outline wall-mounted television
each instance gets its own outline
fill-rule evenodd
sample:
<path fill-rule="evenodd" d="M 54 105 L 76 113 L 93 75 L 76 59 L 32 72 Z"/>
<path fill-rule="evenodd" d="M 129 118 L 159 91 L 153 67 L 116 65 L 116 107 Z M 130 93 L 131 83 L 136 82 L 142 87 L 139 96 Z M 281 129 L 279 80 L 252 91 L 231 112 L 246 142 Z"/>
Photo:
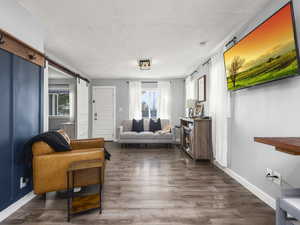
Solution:
<path fill-rule="evenodd" d="M 299 74 L 299 54 L 297 44 L 295 21 L 293 11 L 293 7 L 292 2 L 289 2 L 264 22 L 257 27 L 231 48 L 224 52 L 224 60 L 226 69 L 227 83 L 228 89 L 232 91 L 257 85 L 285 78 Z"/>

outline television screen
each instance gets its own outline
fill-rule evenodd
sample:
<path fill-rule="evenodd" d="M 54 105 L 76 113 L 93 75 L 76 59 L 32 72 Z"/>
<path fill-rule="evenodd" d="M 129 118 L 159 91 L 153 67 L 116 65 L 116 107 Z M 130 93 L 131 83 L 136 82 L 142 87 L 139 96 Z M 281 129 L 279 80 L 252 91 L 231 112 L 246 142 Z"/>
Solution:
<path fill-rule="evenodd" d="M 235 45 L 224 53 L 224 59 L 226 68 L 227 84 L 229 90 L 236 90 L 288 77 L 297 74 L 299 70 L 299 61 L 295 27 L 294 20 L 292 3 L 288 3 L 268 19 L 251 32 Z"/>

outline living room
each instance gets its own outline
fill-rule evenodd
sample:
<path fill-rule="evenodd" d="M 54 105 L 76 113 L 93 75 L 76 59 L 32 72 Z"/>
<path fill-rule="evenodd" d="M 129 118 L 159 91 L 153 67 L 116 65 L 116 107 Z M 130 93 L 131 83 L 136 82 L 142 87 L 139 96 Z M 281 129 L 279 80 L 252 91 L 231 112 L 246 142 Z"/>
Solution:
<path fill-rule="evenodd" d="M 300 2 L 295 0 L 244 0 L 229 0 L 225 2 L 206 0 L 188 2 L 172 1 L 157 1 L 145 2 L 57 0 L 51 1 L 19 0 L 3 0 L 0 12 L 0 102 L 6 106 L 1 109 L 0 168 L 0 224 L 183 224 L 299 224 L 300 216 L 298 167 L 300 146 L 299 130 L 297 126 L 299 110 L 299 58 Z"/>

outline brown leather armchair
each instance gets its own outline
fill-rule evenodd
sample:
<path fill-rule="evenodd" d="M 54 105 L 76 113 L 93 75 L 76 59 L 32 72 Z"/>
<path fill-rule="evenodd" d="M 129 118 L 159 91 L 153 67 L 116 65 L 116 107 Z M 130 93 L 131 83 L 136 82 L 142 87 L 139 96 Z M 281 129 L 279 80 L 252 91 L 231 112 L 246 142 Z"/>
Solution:
<path fill-rule="evenodd" d="M 55 152 L 46 142 L 35 142 L 32 147 L 33 159 L 33 178 L 34 194 L 44 194 L 48 192 L 63 190 L 67 190 L 67 170 L 70 164 L 71 163 L 76 161 L 97 159 L 104 160 L 104 138 L 99 138 L 95 139 L 71 140 L 71 144 L 72 150 L 65 152 Z M 75 186 L 77 187 L 81 187 L 99 183 L 99 169 L 82 170 L 76 177 Z M 104 179 L 104 168 L 103 171 L 103 177 Z"/>

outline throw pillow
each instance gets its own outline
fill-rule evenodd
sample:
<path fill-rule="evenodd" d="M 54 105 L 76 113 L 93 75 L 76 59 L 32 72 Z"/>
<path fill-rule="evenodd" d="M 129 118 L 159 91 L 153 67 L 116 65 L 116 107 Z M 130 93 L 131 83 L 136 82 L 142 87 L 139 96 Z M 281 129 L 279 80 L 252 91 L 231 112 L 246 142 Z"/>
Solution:
<path fill-rule="evenodd" d="M 135 132 L 139 132 L 137 133 L 142 132 L 144 131 L 144 123 L 143 119 L 139 120 L 137 120 L 133 119 L 132 124 L 132 131 Z"/>
<path fill-rule="evenodd" d="M 149 127 L 149 131 L 154 132 L 161 130 L 162 130 L 161 125 L 161 121 L 159 117 L 156 121 L 151 118 L 150 120 Z"/>
<path fill-rule="evenodd" d="M 63 129 L 60 129 L 56 131 L 58 132 L 58 133 L 62 135 L 68 144 L 70 145 L 71 141 L 69 136 L 68 135 Z"/>
<path fill-rule="evenodd" d="M 170 133 L 172 128 L 171 125 L 166 125 L 162 130 L 162 131 Z"/>

